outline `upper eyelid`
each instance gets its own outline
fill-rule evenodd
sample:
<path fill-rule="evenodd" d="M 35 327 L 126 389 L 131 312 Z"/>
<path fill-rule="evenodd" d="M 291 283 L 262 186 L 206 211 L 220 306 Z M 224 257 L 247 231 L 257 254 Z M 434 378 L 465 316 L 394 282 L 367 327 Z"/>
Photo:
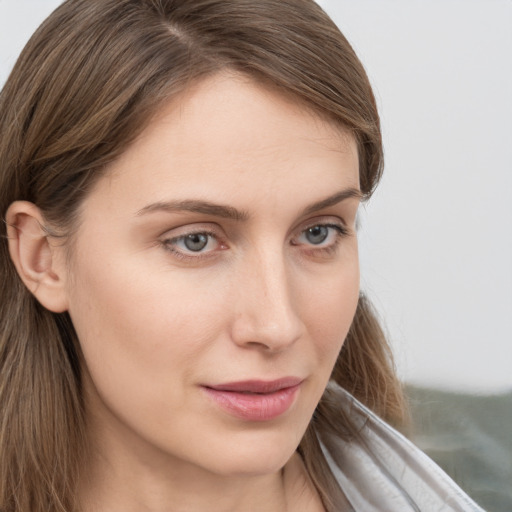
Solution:
<path fill-rule="evenodd" d="M 301 234 L 312 228 L 317 227 L 324 227 L 331 228 L 337 230 L 341 232 L 348 232 L 348 229 L 344 224 L 340 223 L 336 223 L 330 222 L 332 223 L 318 223 L 312 224 L 301 230 L 300 230 L 299 234 Z"/>
<path fill-rule="evenodd" d="M 218 234 L 212 230 L 204 229 L 199 229 L 197 230 L 192 230 L 184 232 L 180 234 L 165 237 L 165 233 L 164 232 L 163 238 L 170 240 L 175 240 L 184 238 L 190 235 L 196 235 L 202 234 L 207 235 L 218 238 Z"/>
<path fill-rule="evenodd" d="M 293 231 L 299 234 L 310 228 L 317 226 L 336 226 L 341 228 L 347 231 L 349 227 L 343 218 L 336 216 L 329 215 L 331 216 L 319 216 L 315 218 L 307 220 L 302 223 Z"/>
<path fill-rule="evenodd" d="M 199 222 L 197 223 L 187 224 L 180 226 L 167 229 L 161 233 L 160 238 L 169 239 L 175 239 L 183 237 L 192 234 L 202 234 L 200 233 L 210 234 L 213 236 L 222 236 L 219 232 L 223 230 L 219 226 L 214 223 L 203 223 Z"/>

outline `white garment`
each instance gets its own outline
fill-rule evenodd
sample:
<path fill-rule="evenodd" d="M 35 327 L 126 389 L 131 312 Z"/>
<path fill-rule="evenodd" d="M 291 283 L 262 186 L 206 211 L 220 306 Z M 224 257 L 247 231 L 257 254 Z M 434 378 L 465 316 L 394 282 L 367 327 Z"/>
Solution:
<path fill-rule="evenodd" d="M 330 388 L 339 398 L 341 405 L 360 426 L 364 444 L 346 442 L 334 436 L 322 436 L 322 448 L 333 473 L 355 512 L 484 512 L 481 508 L 462 491 L 452 479 L 423 452 L 338 385 L 330 384 Z"/>

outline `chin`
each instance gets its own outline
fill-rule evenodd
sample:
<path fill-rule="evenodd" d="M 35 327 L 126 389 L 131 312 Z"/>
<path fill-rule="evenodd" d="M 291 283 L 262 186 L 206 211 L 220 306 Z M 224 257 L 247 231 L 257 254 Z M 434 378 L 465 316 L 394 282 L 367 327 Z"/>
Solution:
<path fill-rule="evenodd" d="M 209 451 L 207 458 L 202 461 L 210 466 L 210 471 L 223 476 L 262 476 L 279 472 L 291 458 L 297 449 L 300 439 L 290 433 L 285 436 L 267 432 L 258 432 L 257 435 L 245 431 L 244 435 L 233 435 L 229 442 L 224 446 L 219 446 L 214 450 Z"/>
<path fill-rule="evenodd" d="M 283 455 L 271 457 L 258 456 L 248 459 L 244 457 L 233 459 L 229 458 L 217 466 L 215 473 L 224 477 L 254 477 L 275 474 L 282 470 L 296 451 L 294 450 Z"/>

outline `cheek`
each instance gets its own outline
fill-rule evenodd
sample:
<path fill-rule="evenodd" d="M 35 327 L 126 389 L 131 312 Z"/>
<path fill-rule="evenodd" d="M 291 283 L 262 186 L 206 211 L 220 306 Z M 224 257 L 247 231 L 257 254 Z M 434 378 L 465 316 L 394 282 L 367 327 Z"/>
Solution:
<path fill-rule="evenodd" d="M 355 314 L 359 297 L 359 264 L 356 256 L 338 269 L 332 272 L 329 277 L 322 280 L 321 286 L 309 286 L 307 294 L 303 291 L 304 300 L 302 309 L 309 334 L 313 340 L 321 358 L 327 364 L 333 365 L 345 339 Z"/>
<path fill-rule="evenodd" d="M 149 440 L 152 444 L 174 453 L 180 449 L 172 439 L 189 439 L 200 419 L 196 414 L 198 397 L 194 392 L 198 379 L 206 374 L 212 360 L 211 351 L 220 335 L 222 321 L 218 301 L 204 290 L 197 290 L 178 272 L 146 272 L 140 277 L 128 263 L 111 269 L 108 273 L 98 274 L 92 262 L 84 270 L 77 285 L 71 315 L 77 330 L 85 360 L 85 389 L 88 410 L 101 423 L 116 418 L 115 425 L 120 425 L 137 434 L 137 438 Z"/>
<path fill-rule="evenodd" d="M 336 271 L 332 272 L 329 278 L 318 280 L 316 286 L 311 286 L 311 282 L 316 282 L 308 279 L 309 284 L 308 293 L 302 292 L 301 308 L 303 315 L 303 321 L 307 328 L 309 342 L 307 354 L 309 361 L 315 361 L 315 369 L 311 382 L 307 413 L 312 413 L 321 399 L 353 320 L 359 299 L 359 266 L 356 258 L 339 266 Z"/>
<path fill-rule="evenodd" d="M 206 351 L 212 339 L 218 335 L 221 320 L 218 301 L 203 291 L 195 289 L 179 272 L 166 271 L 140 271 L 147 267 L 125 257 L 121 264 L 109 265 L 91 258 L 80 263 L 80 272 L 76 277 L 70 300 L 70 314 L 78 334 L 87 368 L 98 390 L 143 398 L 154 397 L 157 401 L 163 394 L 163 390 L 176 390 L 180 383 L 192 379 L 200 354 Z"/>

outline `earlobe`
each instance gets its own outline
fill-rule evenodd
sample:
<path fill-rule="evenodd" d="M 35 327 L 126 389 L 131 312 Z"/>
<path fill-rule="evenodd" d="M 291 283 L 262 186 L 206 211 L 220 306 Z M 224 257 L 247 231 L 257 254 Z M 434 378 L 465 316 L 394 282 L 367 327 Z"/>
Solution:
<path fill-rule="evenodd" d="M 62 263 L 62 256 L 63 248 L 51 244 L 47 233 L 44 227 L 44 219 L 38 207 L 28 201 L 16 201 L 9 206 L 6 215 L 7 231 L 10 256 L 20 277 L 26 286 L 42 305 L 51 311 L 58 313 L 66 311 L 68 307 L 65 286 L 65 269 Z"/>

